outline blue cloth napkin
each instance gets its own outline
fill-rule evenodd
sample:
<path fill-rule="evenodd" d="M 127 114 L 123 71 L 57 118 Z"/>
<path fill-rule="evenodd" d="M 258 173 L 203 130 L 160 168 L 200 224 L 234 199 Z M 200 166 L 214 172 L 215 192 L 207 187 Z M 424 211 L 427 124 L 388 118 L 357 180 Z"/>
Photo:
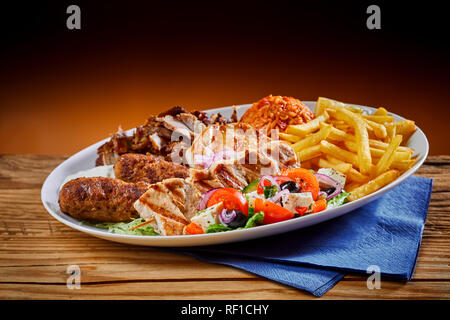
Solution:
<path fill-rule="evenodd" d="M 382 276 L 408 280 L 412 277 L 420 245 L 432 189 L 432 179 L 417 177 L 411 177 L 378 199 L 360 208 L 338 218 L 313 226 L 283 234 L 242 242 L 212 246 L 175 248 L 170 249 L 177 252 L 195 257 L 199 260 L 236 267 L 272 280 L 307 291 L 316 296 L 321 296 L 330 289 L 348 273 L 366 273 L 369 266 L 378 266 Z"/>

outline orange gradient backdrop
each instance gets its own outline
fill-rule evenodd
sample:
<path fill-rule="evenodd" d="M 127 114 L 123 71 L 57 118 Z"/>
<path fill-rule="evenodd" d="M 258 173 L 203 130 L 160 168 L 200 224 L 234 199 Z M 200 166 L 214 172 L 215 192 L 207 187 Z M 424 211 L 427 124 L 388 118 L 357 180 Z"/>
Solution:
<path fill-rule="evenodd" d="M 260 39 L 249 41 L 224 34 L 216 41 L 204 41 L 210 36 L 197 39 L 184 38 L 178 42 L 162 41 L 152 44 L 152 38 L 125 42 L 111 35 L 105 43 L 95 44 L 97 37 L 91 32 L 88 44 L 79 39 L 89 31 L 89 24 L 78 34 L 60 30 L 63 36 L 54 36 L 42 39 L 30 39 L 8 51 L 7 64 L 3 70 L 0 91 L 0 153 L 72 154 L 114 132 L 120 124 L 125 130 L 143 124 L 148 116 L 162 111 L 177 104 L 191 110 L 250 103 L 270 94 L 291 96 L 304 100 L 316 100 L 320 95 L 352 103 L 384 107 L 393 112 L 414 120 L 424 131 L 430 140 L 431 154 L 450 154 L 447 131 L 450 122 L 449 95 L 448 56 L 433 48 L 421 47 L 412 51 L 396 45 L 400 39 L 393 38 L 380 49 L 368 46 L 362 39 L 374 36 L 365 29 L 346 40 L 353 47 L 334 47 L 320 41 L 331 40 L 324 35 L 316 42 L 308 44 L 297 38 L 291 42 L 285 39 L 273 45 Z M 66 42 L 63 47 L 59 41 L 62 37 Z M 376 38 L 377 43 L 384 43 L 382 38 Z M 38 55 L 33 54 L 36 47 L 40 50 Z"/>

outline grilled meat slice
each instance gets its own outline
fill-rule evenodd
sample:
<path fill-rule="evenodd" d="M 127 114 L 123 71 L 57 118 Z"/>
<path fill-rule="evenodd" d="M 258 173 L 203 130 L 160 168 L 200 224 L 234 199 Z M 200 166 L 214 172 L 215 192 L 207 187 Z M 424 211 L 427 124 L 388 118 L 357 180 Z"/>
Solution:
<path fill-rule="evenodd" d="M 209 170 L 213 179 L 219 181 L 222 186 L 242 189 L 249 183 L 259 178 L 264 175 L 280 175 L 280 169 L 278 163 L 272 158 L 267 156 L 263 153 L 259 153 L 255 151 L 246 151 L 236 154 L 236 159 L 217 162 L 210 167 Z"/>
<path fill-rule="evenodd" d="M 185 137 L 189 139 L 193 138 L 193 132 L 182 122 L 169 115 L 166 115 L 162 120 L 161 118 L 161 122 L 165 128 L 166 128 L 172 132 L 171 136 L 171 140 L 176 139 L 180 137 Z"/>
<path fill-rule="evenodd" d="M 96 160 L 96 166 L 98 166 L 114 164 L 119 154 L 125 153 L 129 150 L 132 143 L 132 137 L 128 137 L 124 132 L 120 126 L 117 132 L 113 134 L 110 140 L 98 148 L 97 152 L 98 156 Z"/>
<path fill-rule="evenodd" d="M 190 173 L 189 178 L 186 180 L 192 183 L 193 183 L 197 190 L 201 192 L 202 194 L 205 193 L 211 189 L 215 188 L 224 187 L 224 185 L 217 179 L 213 176 L 209 170 L 210 169 L 191 169 L 193 168 L 189 169 Z"/>
<path fill-rule="evenodd" d="M 131 183 L 127 183 L 118 179 L 99 177 L 92 177 L 90 178 L 80 178 L 69 181 L 62 186 L 59 196 L 59 203 L 61 211 L 79 220 L 87 220 L 105 222 L 120 222 L 131 221 L 129 219 L 139 217 L 132 204 L 148 189 L 149 185 L 143 182 L 135 184 Z"/>
<path fill-rule="evenodd" d="M 181 113 L 176 116 L 176 120 L 177 119 L 187 126 L 189 130 L 195 134 L 200 134 L 206 127 L 201 120 L 200 120 L 194 115 L 190 113 Z"/>
<path fill-rule="evenodd" d="M 135 183 L 139 181 L 143 181 L 152 184 L 170 178 L 187 178 L 189 175 L 189 169 L 182 165 L 166 161 L 160 157 L 150 154 L 145 155 L 141 154 L 128 153 L 120 156 L 116 161 L 114 167 L 115 177 L 124 181 Z"/>
<path fill-rule="evenodd" d="M 153 133 L 152 135 L 148 136 L 148 138 L 150 141 L 153 147 L 156 151 L 161 152 L 161 151 L 166 144 L 167 146 L 167 140 L 162 137 L 157 134 L 159 133 Z"/>
<path fill-rule="evenodd" d="M 184 226 L 188 224 L 191 218 L 195 215 L 197 206 L 201 196 L 192 183 L 188 182 L 184 179 L 177 178 L 173 178 L 151 185 L 149 188 L 134 204 L 135 209 L 139 212 L 140 217 L 149 222 L 160 235 L 178 235 L 182 234 Z"/>
<path fill-rule="evenodd" d="M 210 170 L 215 180 L 219 181 L 223 186 L 238 189 L 243 189 L 248 183 L 248 182 L 245 176 L 245 172 L 242 167 L 242 166 L 237 163 L 233 162 L 234 163 L 228 162 L 221 162 L 213 166 Z"/>

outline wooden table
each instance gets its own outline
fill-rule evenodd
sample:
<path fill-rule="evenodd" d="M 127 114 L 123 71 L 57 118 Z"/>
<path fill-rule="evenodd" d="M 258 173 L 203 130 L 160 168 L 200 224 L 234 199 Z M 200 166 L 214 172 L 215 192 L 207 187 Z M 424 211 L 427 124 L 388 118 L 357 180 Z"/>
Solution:
<path fill-rule="evenodd" d="M 52 218 L 45 210 L 40 199 L 41 184 L 52 169 L 66 158 L 61 156 L 15 155 L 0 155 L 0 299 L 318 299 L 308 293 L 229 267 L 200 262 L 193 258 L 165 252 L 158 249 L 121 244 L 95 238 L 69 228 Z M 348 275 L 320 299 L 450 299 L 450 156 L 437 156 L 429 158 L 416 175 L 435 178 L 430 206 L 416 269 L 412 280 L 408 282 L 381 281 L 381 289 L 369 290 L 366 285 L 367 277 Z M 79 265 L 81 272 L 81 289 L 69 289 L 66 284 L 68 278 L 67 269 L 69 265 Z"/>

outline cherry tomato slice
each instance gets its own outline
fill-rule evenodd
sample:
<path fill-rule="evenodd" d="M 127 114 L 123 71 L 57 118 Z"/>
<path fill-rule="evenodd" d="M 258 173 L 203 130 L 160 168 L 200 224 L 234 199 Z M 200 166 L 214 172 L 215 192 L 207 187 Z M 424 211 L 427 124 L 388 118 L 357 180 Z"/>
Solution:
<path fill-rule="evenodd" d="M 314 174 L 310 171 L 304 168 L 293 168 L 289 169 L 283 169 L 282 175 L 286 176 L 294 180 L 300 187 L 300 192 L 311 192 L 313 199 L 317 200 L 319 192 L 319 183 L 317 179 Z"/>
<path fill-rule="evenodd" d="M 207 203 L 207 207 L 210 207 L 220 202 L 223 202 L 224 208 L 228 210 L 234 210 L 239 211 L 247 215 L 248 213 L 248 204 L 246 199 L 244 195 L 239 191 L 235 189 L 231 188 L 220 188 L 215 191 L 210 197 Z"/>
<path fill-rule="evenodd" d="M 319 212 L 325 210 L 327 206 L 327 203 L 325 199 L 321 199 L 316 201 L 312 204 L 312 207 L 313 213 Z"/>
<path fill-rule="evenodd" d="M 269 224 L 287 220 L 294 217 L 294 213 L 293 213 L 285 208 L 278 205 L 274 203 L 260 198 L 255 198 L 255 212 L 264 211 L 264 217 L 263 224 Z"/>

